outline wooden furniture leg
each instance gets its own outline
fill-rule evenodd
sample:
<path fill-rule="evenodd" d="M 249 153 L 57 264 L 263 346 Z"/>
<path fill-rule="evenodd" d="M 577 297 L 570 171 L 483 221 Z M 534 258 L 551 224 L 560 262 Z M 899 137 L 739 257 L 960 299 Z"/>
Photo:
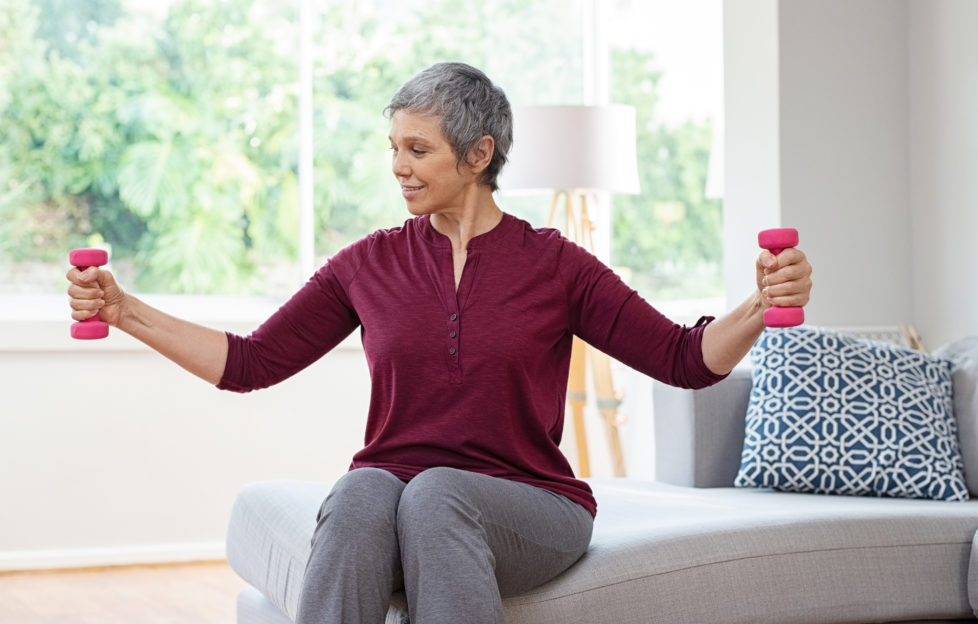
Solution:
<path fill-rule="evenodd" d="M 586 389 L 586 358 L 587 344 L 575 336 L 573 341 L 567 397 L 571 409 L 572 421 L 575 433 L 576 448 L 578 459 L 578 476 L 583 479 L 591 476 L 584 412 L 587 398 Z"/>
<path fill-rule="evenodd" d="M 614 390 L 610 357 L 593 347 L 589 347 L 588 352 L 594 381 L 597 406 L 604 423 L 612 464 L 613 475 L 617 477 L 624 477 L 626 473 L 619 429 L 620 421 L 618 413 L 618 407 L 621 403 L 621 396 Z"/>
<path fill-rule="evenodd" d="M 591 476 L 584 412 L 587 401 L 587 377 L 589 368 L 593 379 L 597 407 L 604 423 L 612 464 L 614 476 L 625 476 L 625 465 L 619 431 L 618 407 L 622 401 L 614 388 L 611 370 L 611 361 L 608 356 L 575 337 L 573 343 L 567 394 L 575 434 L 578 459 L 578 476 L 584 478 Z M 577 194 L 567 191 L 556 192 L 551 204 L 548 225 L 553 227 L 558 204 L 563 202 L 565 217 L 564 235 L 592 252 L 594 248 L 592 233 L 594 226 L 588 215 L 587 198 L 585 194 Z M 575 196 L 579 199 L 580 211 L 574 211 Z"/>

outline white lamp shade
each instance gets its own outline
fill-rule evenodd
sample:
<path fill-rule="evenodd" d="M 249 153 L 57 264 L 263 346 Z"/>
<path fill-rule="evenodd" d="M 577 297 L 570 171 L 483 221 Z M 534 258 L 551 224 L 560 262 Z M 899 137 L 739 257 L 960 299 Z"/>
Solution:
<path fill-rule="evenodd" d="M 636 151 L 636 110 L 631 106 L 610 105 L 606 106 L 539 106 L 514 108 L 514 140 L 509 159 L 500 176 L 500 187 L 504 190 L 520 190 L 597 191 L 634 194 L 639 192 Z"/>

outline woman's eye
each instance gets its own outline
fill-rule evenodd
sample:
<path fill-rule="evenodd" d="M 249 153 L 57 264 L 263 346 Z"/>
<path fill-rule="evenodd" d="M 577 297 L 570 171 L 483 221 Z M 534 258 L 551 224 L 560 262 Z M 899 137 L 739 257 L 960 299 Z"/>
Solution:
<path fill-rule="evenodd" d="M 426 154 L 426 150 L 419 148 L 410 148 L 411 153 L 416 156 L 422 156 Z M 394 146 L 390 146 L 389 148 L 394 155 L 395 155 L 399 152 L 398 148 Z"/>

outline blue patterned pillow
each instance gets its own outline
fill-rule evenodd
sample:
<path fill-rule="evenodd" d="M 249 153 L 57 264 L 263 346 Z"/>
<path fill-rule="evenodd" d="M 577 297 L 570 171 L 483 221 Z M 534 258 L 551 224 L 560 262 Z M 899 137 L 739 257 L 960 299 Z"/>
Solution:
<path fill-rule="evenodd" d="M 751 352 L 753 383 L 746 420 L 746 432 L 741 465 L 734 485 L 741 487 L 770 487 L 784 491 L 955 500 L 966 500 L 969 495 L 964 479 L 952 403 L 951 362 L 921 352 L 814 327 L 806 326 L 764 331 Z"/>

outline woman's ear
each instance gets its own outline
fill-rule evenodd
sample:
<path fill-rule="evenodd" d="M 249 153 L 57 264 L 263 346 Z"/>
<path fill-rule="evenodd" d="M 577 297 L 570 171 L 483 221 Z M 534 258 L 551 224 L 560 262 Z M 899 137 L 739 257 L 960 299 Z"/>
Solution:
<path fill-rule="evenodd" d="M 468 155 L 467 163 L 474 173 L 481 174 L 489 165 L 492 159 L 494 152 L 494 139 L 489 135 L 484 135 L 479 141 L 476 146 L 471 149 Z"/>

